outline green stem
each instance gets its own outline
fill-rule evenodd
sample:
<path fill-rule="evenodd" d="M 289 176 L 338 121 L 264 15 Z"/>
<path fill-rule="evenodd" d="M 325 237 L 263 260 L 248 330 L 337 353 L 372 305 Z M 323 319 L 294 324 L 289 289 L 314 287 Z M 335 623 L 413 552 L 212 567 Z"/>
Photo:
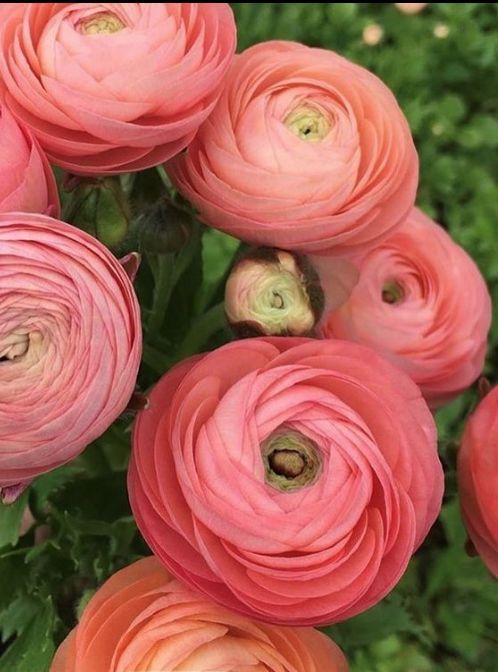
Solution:
<path fill-rule="evenodd" d="M 198 319 L 193 322 L 176 354 L 177 362 L 200 351 L 201 347 L 205 344 L 207 340 L 221 330 L 225 326 L 226 322 L 224 306 L 224 301 L 212 307 Z"/>
<path fill-rule="evenodd" d="M 173 288 L 174 268 L 174 254 L 164 254 L 158 256 L 158 268 L 155 283 L 153 297 L 153 302 L 147 326 L 150 333 L 154 333 L 159 332 L 163 324 Z"/>
<path fill-rule="evenodd" d="M 143 349 L 143 360 L 156 374 L 161 375 L 166 372 L 171 365 L 171 360 L 162 352 L 144 342 Z"/>

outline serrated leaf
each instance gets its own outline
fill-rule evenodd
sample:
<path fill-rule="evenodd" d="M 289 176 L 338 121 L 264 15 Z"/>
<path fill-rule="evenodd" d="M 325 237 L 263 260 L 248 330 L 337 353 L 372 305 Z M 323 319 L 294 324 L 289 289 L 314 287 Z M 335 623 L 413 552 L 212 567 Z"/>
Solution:
<path fill-rule="evenodd" d="M 0 672 L 48 672 L 55 650 L 52 633 L 54 620 L 54 614 L 52 602 L 48 600 L 44 603 L 38 603 L 39 607 L 27 622 L 21 633 L 9 647 L 6 652 L 0 659 Z"/>
<path fill-rule="evenodd" d="M 16 634 L 22 633 L 26 626 L 35 616 L 39 610 L 39 603 L 36 599 L 26 595 L 22 595 L 12 602 L 5 610 L 0 613 L 0 629 L 2 637 L 2 641 L 6 641 L 11 637 Z"/>
<path fill-rule="evenodd" d="M 324 632 L 345 645 L 350 649 L 374 643 L 400 632 L 416 633 L 420 629 L 398 597 L 395 595 L 362 614 L 347 621 L 325 629 Z"/>
<path fill-rule="evenodd" d="M 7 505 L 0 503 L 0 548 L 7 545 L 16 545 L 18 540 L 23 516 L 27 504 L 28 492 L 26 491 L 12 504 Z"/>

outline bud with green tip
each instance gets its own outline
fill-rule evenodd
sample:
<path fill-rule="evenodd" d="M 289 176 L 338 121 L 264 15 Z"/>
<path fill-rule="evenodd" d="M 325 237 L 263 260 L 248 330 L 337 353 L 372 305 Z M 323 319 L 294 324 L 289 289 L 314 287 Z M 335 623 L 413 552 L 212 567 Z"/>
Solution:
<path fill-rule="evenodd" d="M 260 248 L 251 252 L 236 264 L 227 281 L 225 292 L 225 309 L 228 322 L 238 336 L 269 335 L 289 335 L 298 336 L 311 334 L 323 311 L 323 294 L 317 274 L 304 256 L 271 248 Z"/>

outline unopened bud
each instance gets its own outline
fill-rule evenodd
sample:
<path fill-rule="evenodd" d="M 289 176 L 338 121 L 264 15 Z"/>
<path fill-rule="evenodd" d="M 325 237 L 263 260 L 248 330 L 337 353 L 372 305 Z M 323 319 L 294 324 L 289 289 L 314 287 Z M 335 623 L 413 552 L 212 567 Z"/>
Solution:
<path fill-rule="evenodd" d="M 163 199 L 148 209 L 136 224 L 139 248 L 144 251 L 162 254 L 178 252 L 188 240 L 191 234 L 191 220 L 188 214 L 175 206 L 168 199 Z"/>
<path fill-rule="evenodd" d="M 67 221 L 95 236 L 104 244 L 111 248 L 118 248 L 127 236 L 131 218 L 130 206 L 121 188 L 118 178 L 109 177 L 99 180 L 82 180 L 78 183 L 74 180 L 67 179 L 66 184 L 66 190 L 72 190 L 70 211 L 66 215 Z"/>
<path fill-rule="evenodd" d="M 229 323 L 239 336 L 260 335 L 305 335 L 311 333 L 323 310 L 323 293 L 316 273 L 305 257 L 280 250 L 260 248 L 252 252 L 236 264 L 227 281 L 225 292 L 225 310 Z"/>

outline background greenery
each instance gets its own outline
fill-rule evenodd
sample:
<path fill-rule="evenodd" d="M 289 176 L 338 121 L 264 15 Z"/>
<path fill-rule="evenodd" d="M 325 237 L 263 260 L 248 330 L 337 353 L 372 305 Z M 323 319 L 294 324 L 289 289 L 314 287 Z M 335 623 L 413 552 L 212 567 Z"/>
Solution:
<path fill-rule="evenodd" d="M 411 124 L 421 159 L 420 205 L 443 224 L 478 262 L 498 306 L 498 188 L 496 184 L 498 138 L 496 65 L 498 53 L 498 6 L 494 3 L 435 3 L 418 15 L 403 15 L 392 4 L 324 3 L 233 4 L 237 16 L 240 48 L 266 39 L 291 39 L 336 50 L 377 73 L 395 92 Z M 132 414 L 121 419 L 75 462 L 37 480 L 16 505 L 0 508 L 0 625 L 6 653 L 0 658 L 0 672 L 46 672 L 56 644 L 74 623 L 93 590 L 114 571 L 148 552 L 138 534 L 126 499 L 126 470 Z M 464 550 L 466 536 L 460 521 L 454 474 L 455 455 L 464 420 L 478 397 L 474 389 L 438 414 L 442 458 L 448 475 L 445 503 L 439 520 L 399 586 L 383 603 L 349 622 L 328 629 L 347 652 L 353 672 L 496 672 L 498 655 L 498 594 L 495 583 L 478 559 L 468 557 Z M 190 222 L 188 208 L 178 201 L 179 211 L 148 207 L 169 188 L 164 173 L 156 169 L 132 178 L 124 177 L 119 185 L 130 202 L 130 211 L 116 207 L 108 192 L 85 187 L 65 196 L 67 218 L 92 231 L 120 254 L 140 246 L 145 258 L 137 283 L 144 315 L 145 350 L 139 385 L 143 391 L 174 362 L 204 347 L 213 347 L 231 338 L 223 325 L 223 281 L 239 243 L 233 239 Z M 491 334 L 487 376 L 498 383 L 498 319 Z M 370 47 L 361 39 L 364 28 L 374 22 L 384 30 L 379 44 Z M 30 531 L 19 539 L 20 519 L 27 503 L 36 521 Z M 147 217 L 136 216 L 148 206 Z"/>

